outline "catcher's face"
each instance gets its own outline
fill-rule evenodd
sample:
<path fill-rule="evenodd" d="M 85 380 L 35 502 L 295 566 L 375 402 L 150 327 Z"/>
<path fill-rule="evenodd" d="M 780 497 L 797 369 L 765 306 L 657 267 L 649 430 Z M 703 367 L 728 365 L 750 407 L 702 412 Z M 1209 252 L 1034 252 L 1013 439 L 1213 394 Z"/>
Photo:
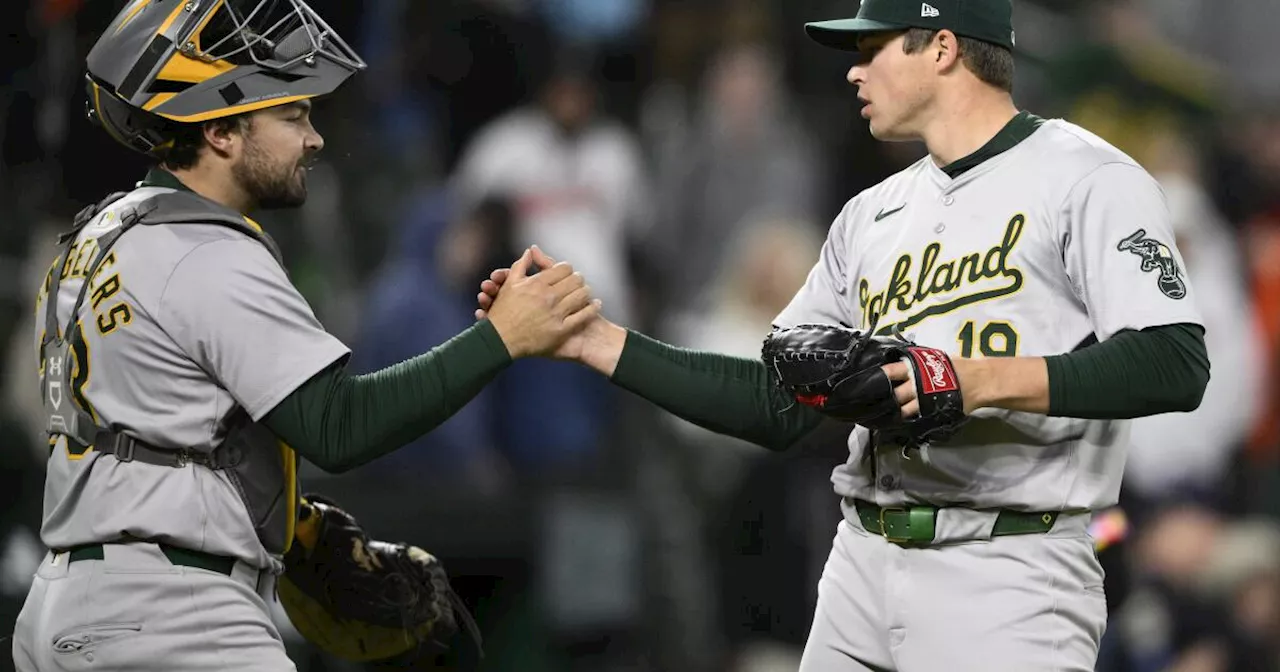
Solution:
<path fill-rule="evenodd" d="M 250 126 L 244 131 L 242 150 L 232 165 L 232 172 L 239 185 L 261 209 L 296 207 L 305 203 L 307 195 L 307 170 L 315 155 L 325 145 L 323 139 L 310 122 L 310 101 L 305 101 L 274 107 L 259 111 L 250 116 Z"/>
<path fill-rule="evenodd" d="M 872 136 L 883 141 L 915 140 L 920 137 L 921 117 L 932 97 L 930 83 L 933 70 L 928 50 L 908 55 L 903 48 L 903 32 L 873 33 L 860 38 L 858 44 L 865 61 L 852 67 L 847 74 L 847 80 L 858 88 L 858 98 L 864 104 L 860 115 L 868 120 Z"/>

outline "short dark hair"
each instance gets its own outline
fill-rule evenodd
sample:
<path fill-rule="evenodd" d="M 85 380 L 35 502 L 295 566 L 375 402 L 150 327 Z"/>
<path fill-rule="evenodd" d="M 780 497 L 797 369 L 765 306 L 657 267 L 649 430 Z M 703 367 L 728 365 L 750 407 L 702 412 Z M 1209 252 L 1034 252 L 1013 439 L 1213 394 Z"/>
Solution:
<path fill-rule="evenodd" d="M 1011 51 L 1001 45 L 958 35 L 960 56 L 966 68 L 982 81 L 1010 93 L 1013 89 L 1014 69 L 1014 59 Z M 907 54 L 915 54 L 925 49 L 940 31 L 920 28 L 912 28 L 907 31 L 904 38 L 903 49 Z"/>
<path fill-rule="evenodd" d="M 207 124 L 219 125 L 225 127 L 235 126 L 240 131 L 245 131 L 251 126 L 251 120 L 247 114 L 239 114 L 198 123 L 175 124 L 171 135 L 172 145 L 162 153 L 161 163 L 164 167 L 173 170 L 180 170 L 190 168 L 196 164 L 200 151 L 204 145 L 203 131 Z"/>

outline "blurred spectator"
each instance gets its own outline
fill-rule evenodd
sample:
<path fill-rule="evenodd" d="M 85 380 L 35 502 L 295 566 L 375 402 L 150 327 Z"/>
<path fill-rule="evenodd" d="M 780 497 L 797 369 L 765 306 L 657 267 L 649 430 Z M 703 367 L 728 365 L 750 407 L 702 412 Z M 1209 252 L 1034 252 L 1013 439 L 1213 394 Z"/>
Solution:
<path fill-rule="evenodd" d="M 1193 599 L 1192 589 L 1198 574 L 1208 565 L 1211 551 L 1220 531 L 1222 521 L 1206 510 L 1194 507 L 1179 507 L 1150 518 L 1135 539 L 1132 558 L 1135 586 L 1118 612 L 1110 619 L 1097 666 L 1100 672 L 1163 672 L 1176 663 L 1179 657 L 1207 639 L 1212 625 L 1221 620 L 1207 614 L 1206 605 Z M 1204 654 L 1192 651 L 1192 655 L 1197 657 Z"/>
<path fill-rule="evenodd" d="M 492 192 L 509 194 L 514 200 L 516 216 L 513 239 L 519 249 L 535 243 L 555 258 L 570 261 L 589 281 L 595 295 L 604 301 L 604 313 L 617 322 L 629 324 L 634 310 L 628 250 L 632 241 L 641 234 L 649 221 L 647 180 L 641 152 L 629 129 L 599 114 L 593 59 L 583 51 L 565 50 L 535 103 L 517 108 L 482 128 L 466 149 L 455 176 L 455 183 L 464 204 Z"/>
<path fill-rule="evenodd" d="M 1228 610 L 1233 623 L 1246 643 L 1245 650 L 1256 651 L 1258 658 L 1251 662 L 1254 669 L 1267 670 L 1280 669 L 1280 529 L 1272 519 L 1244 519 L 1230 525 L 1215 545 L 1210 561 L 1200 577 L 1200 587 L 1206 596 Z"/>
<path fill-rule="evenodd" d="M 444 190 L 431 190 L 413 202 L 389 256 L 374 279 L 367 301 L 362 333 L 353 350 L 351 369 L 361 373 L 381 369 L 421 354 L 457 335 L 473 323 L 474 289 L 492 268 L 508 266 L 517 253 L 508 247 L 512 215 L 508 203 L 498 198 L 485 199 L 466 211 Z M 500 471 L 498 427 L 494 420 L 494 391 L 486 389 L 434 431 L 379 461 L 393 472 L 409 467 L 423 478 L 444 482 L 461 480 L 491 490 Z"/>
<path fill-rule="evenodd" d="M 1260 638 L 1252 628 L 1271 628 L 1276 596 L 1254 593 L 1252 580 L 1266 576 L 1277 557 L 1268 544 L 1271 536 L 1241 528 L 1208 509 L 1194 505 L 1172 505 L 1147 518 L 1135 542 L 1132 555 L 1135 587 L 1109 625 L 1097 668 L 1101 672 L 1261 672 L 1276 669 L 1266 648 L 1275 646 L 1273 633 Z M 1259 561 L 1268 555 L 1270 563 Z"/>
<path fill-rule="evenodd" d="M 1141 0 L 1143 10 L 1161 17 L 1172 38 L 1195 48 L 1204 61 L 1217 64 L 1225 75 L 1219 78 L 1224 100 L 1237 100 L 1256 107 L 1265 97 L 1274 100 L 1275 92 L 1280 90 L 1280 69 L 1255 66 L 1269 58 L 1269 37 L 1280 22 L 1280 2 L 1223 2 L 1219 0 Z"/>
<path fill-rule="evenodd" d="M 791 101 L 781 79 L 776 56 L 760 43 L 730 46 L 716 56 L 706 78 L 705 96 L 688 131 L 672 125 L 669 137 L 655 150 L 672 152 L 655 158 L 660 172 L 659 215 L 647 255 L 661 279 L 664 308 L 679 312 L 710 308 L 710 288 L 724 263 L 733 263 L 724 243 L 737 237 L 739 227 L 752 218 L 778 216 L 814 220 L 819 202 L 816 156 L 808 138 L 792 116 Z"/>
<path fill-rule="evenodd" d="M 1243 230 L 1245 244 L 1249 252 L 1249 266 L 1252 293 L 1257 319 L 1263 334 L 1265 350 L 1256 365 L 1264 373 L 1267 384 L 1260 399 L 1266 412 L 1254 426 L 1249 446 L 1250 464 L 1257 475 L 1250 496 L 1250 506 L 1280 517 L 1280 499 L 1275 488 L 1280 468 L 1280 391 L 1275 382 L 1280 374 L 1280 114 L 1259 115 L 1234 133 L 1237 154 L 1245 159 L 1250 180 L 1255 186 L 1256 200 L 1250 199 Z"/>
<path fill-rule="evenodd" d="M 1165 136 L 1200 137 L 1219 109 L 1218 74 L 1204 62 L 1161 35 L 1150 13 L 1144 12 L 1136 0 L 1091 0 L 1077 4 L 1087 30 L 1080 40 L 1050 61 L 1045 70 L 1064 116 L 1118 147 L 1153 173 L 1163 168 L 1157 164 L 1160 143 Z"/>
<path fill-rule="evenodd" d="M 1252 312 L 1251 320 L 1261 346 L 1252 365 L 1262 380 L 1256 391 L 1258 410 L 1249 428 L 1244 452 L 1239 459 L 1234 488 L 1234 511 L 1280 517 L 1280 391 L 1275 382 L 1280 371 L 1280 258 L 1280 146 L 1280 107 L 1246 110 L 1223 122 L 1220 138 L 1208 176 L 1215 199 L 1222 209 L 1230 215 L 1236 228 L 1233 238 L 1244 249 L 1246 284 Z"/>
<path fill-rule="evenodd" d="M 648 222 L 646 177 L 639 149 L 628 129 L 600 114 L 593 73 L 594 61 L 584 52 L 565 50 L 542 88 L 537 102 L 510 111 L 479 131 L 464 153 L 453 182 L 461 207 L 494 192 L 508 195 L 513 205 L 511 248 L 517 251 L 535 243 L 554 258 L 568 261 L 587 278 L 595 296 L 603 300 L 605 314 L 625 324 L 634 316 L 629 252 L 631 241 Z M 581 464 L 599 454 L 600 439 L 609 426 L 615 391 L 607 381 L 585 367 L 542 359 L 516 361 L 494 384 L 495 394 L 503 399 L 499 441 L 523 470 L 559 469 Z"/>
<path fill-rule="evenodd" d="M 799 291 L 817 260 L 823 240 L 811 222 L 777 217 L 765 217 L 746 221 L 735 227 L 730 238 L 723 241 L 725 263 L 718 268 L 707 288 L 709 299 L 708 310 L 674 316 L 671 330 L 675 341 L 690 347 L 751 358 L 758 357 L 764 337 L 769 332 L 773 320 Z"/>
<path fill-rule="evenodd" d="M 534 4 L 539 8 L 548 24 L 560 38 L 570 43 L 598 46 L 611 41 L 619 41 L 628 37 L 638 29 L 640 23 L 645 17 L 649 8 L 649 0 L 534 0 Z"/>
<path fill-rule="evenodd" d="M 1200 179 L 1199 162 L 1191 144 L 1178 136 L 1166 136 L 1151 148 L 1152 160 L 1165 168 L 1154 172 L 1165 192 L 1177 240 L 1206 328 L 1205 341 L 1213 373 L 1200 407 L 1193 412 L 1154 416 L 1133 420 L 1125 482 L 1142 499 L 1200 498 L 1224 506 L 1228 472 L 1239 455 L 1260 412 L 1266 380 L 1258 362 L 1264 361 L 1263 338 L 1254 321 L 1252 304 L 1247 285 L 1246 258 L 1230 225 L 1216 209 Z"/>
<path fill-rule="evenodd" d="M 774 318 L 781 312 L 803 285 L 818 256 L 823 241 L 812 224 L 801 221 L 767 218 L 737 226 L 725 247 L 725 260 L 710 283 L 707 309 L 674 313 L 668 329 L 672 343 L 694 349 L 756 359 Z M 706 496 L 717 500 L 738 486 L 737 473 L 749 462 L 765 455 L 760 448 L 737 439 L 713 433 L 673 416 L 665 416 L 682 438 L 695 448 L 691 463 L 699 464 L 697 480 Z"/>
<path fill-rule="evenodd" d="M 515 109 L 482 128 L 465 150 L 452 183 L 463 207 L 490 193 L 508 194 L 513 205 L 512 249 L 519 250 L 535 243 L 553 257 L 571 262 L 588 280 L 595 296 L 603 300 L 605 314 L 621 323 L 631 323 L 635 311 L 629 249 L 649 221 L 647 177 L 639 148 L 629 130 L 600 113 L 594 68 L 596 64 L 589 52 L 566 48 L 540 90 L 536 102 Z M 584 367 L 549 360 L 529 359 L 514 363 L 494 384 L 495 394 L 503 398 L 500 440 L 510 458 L 522 468 L 537 471 L 578 466 L 600 454 L 600 440 L 609 426 L 616 392 L 607 381 Z"/>

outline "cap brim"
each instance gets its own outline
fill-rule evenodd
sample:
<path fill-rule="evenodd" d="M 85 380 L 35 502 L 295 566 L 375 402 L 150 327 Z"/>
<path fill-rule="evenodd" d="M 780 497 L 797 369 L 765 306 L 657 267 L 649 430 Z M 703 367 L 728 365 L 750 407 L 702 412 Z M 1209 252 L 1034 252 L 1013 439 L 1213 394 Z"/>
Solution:
<path fill-rule="evenodd" d="M 857 41 L 860 36 L 870 33 L 903 30 L 909 26 L 857 18 L 806 23 L 804 28 L 809 37 L 823 46 L 844 51 L 858 51 Z"/>

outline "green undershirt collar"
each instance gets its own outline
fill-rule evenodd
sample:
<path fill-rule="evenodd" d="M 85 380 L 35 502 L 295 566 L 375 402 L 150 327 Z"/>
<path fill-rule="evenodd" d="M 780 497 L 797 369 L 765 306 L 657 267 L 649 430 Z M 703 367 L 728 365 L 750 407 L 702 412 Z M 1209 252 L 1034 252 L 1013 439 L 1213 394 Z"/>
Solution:
<path fill-rule="evenodd" d="M 139 186 L 162 187 L 191 192 L 192 190 L 183 183 L 179 178 L 169 171 L 157 166 L 149 170 L 144 178 L 139 184 Z"/>
<path fill-rule="evenodd" d="M 986 161 L 1012 148 L 1030 136 L 1044 123 L 1044 119 L 1024 111 L 1019 111 L 994 137 L 983 146 L 971 154 L 941 168 L 943 172 L 953 179 Z"/>

